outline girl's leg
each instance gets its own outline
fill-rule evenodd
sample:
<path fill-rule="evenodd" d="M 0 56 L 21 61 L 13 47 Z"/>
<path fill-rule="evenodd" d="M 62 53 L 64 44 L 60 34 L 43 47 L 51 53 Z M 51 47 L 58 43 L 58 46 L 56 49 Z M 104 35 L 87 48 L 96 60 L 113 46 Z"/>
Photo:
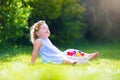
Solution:
<path fill-rule="evenodd" d="M 99 52 L 95 52 L 95 53 L 90 54 L 89 60 L 93 60 L 95 58 L 99 56 Z"/>

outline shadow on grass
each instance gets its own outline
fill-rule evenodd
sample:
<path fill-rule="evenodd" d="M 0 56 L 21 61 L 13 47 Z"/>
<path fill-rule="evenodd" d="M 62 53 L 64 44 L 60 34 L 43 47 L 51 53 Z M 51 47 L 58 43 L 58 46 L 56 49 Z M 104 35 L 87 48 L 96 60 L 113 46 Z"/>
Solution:
<path fill-rule="evenodd" d="M 84 42 L 79 42 L 73 45 L 69 45 L 69 48 L 68 46 L 64 47 L 66 46 L 62 47 L 58 47 L 59 49 L 64 51 L 65 49 L 70 48 L 80 49 L 81 50 L 88 53 L 96 52 L 96 51 L 100 52 L 100 54 L 99 58 L 104 59 L 109 59 L 120 60 L 120 42 L 114 43 L 100 43 Z M 11 61 L 11 59 L 17 56 L 22 55 L 26 55 L 31 56 L 32 50 L 32 45 L 27 46 L 25 45 L 16 45 L 12 46 L 14 45 L 10 46 L 12 45 L 7 45 L 7 46 L 0 48 L 1 49 L 0 52 L 0 62 L 7 62 Z"/>
<path fill-rule="evenodd" d="M 0 62 L 6 62 L 11 61 L 11 59 L 20 55 L 29 55 L 27 56 L 31 55 L 32 50 L 32 46 L 20 45 L 13 45 L 15 46 L 11 45 L 7 45 L 7 46 L 0 48 Z"/>

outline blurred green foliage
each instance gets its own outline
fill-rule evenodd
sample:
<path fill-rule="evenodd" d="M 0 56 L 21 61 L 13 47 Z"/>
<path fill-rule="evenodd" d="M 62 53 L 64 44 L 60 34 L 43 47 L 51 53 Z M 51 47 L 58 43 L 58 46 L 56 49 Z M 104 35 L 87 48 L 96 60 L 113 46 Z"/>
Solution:
<path fill-rule="evenodd" d="M 108 40 L 115 41 L 119 41 L 120 39 L 120 18 L 119 13 L 120 15 L 120 8 L 119 10 L 120 4 L 119 6 L 120 0 L 112 0 L 114 1 L 109 0 L 105 1 L 106 0 L 81 0 L 82 5 L 86 8 L 86 10 L 84 20 L 87 25 L 86 24 L 85 34 L 84 36 L 88 39 L 94 41 L 105 41 L 103 40 L 110 41 Z"/>
<path fill-rule="evenodd" d="M 32 10 L 31 14 L 29 18 L 29 25 L 32 26 L 34 22 L 36 22 L 41 19 L 46 20 L 47 23 L 50 29 L 52 34 L 51 34 L 50 38 L 55 42 L 58 44 L 59 43 L 61 44 L 73 42 L 76 39 L 78 39 L 82 37 L 82 33 L 84 32 L 79 31 L 84 27 L 84 23 L 82 21 L 82 15 L 84 14 L 85 10 L 86 9 L 79 4 L 80 0 L 33 0 L 29 2 L 29 4 L 32 8 Z"/>
<path fill-rule="evenodd" d="M 49 27 L 51 32 L 51 36 L 50 37 L 52 41 L 56 44 L 60 45 L 61 44 L 72 44 L 73 42 L 80 41 L 81 38 L 86 39 L 93 41 L 97 41 L 102 40 L 100 41 L 109 40 L 120 40 L 120 33 L 119 20 L 120 22 L 119 12 L 120 12 L 113 4 L 115 4 L 115 2 L 113 1 L 114 3 L 110 2 L 107 4 L 111 4 L 111 5 L 112 6 L 104 7 L 107 6 L 106 2 L 99 0 L 52 0 L 0 0 L 0 45 L 5 45 L 5 43 L 25 44 L 30 44 L 30 36 L 29 31 L 30 33 L 30 27 L 36 22 L 40 20 L 45 20 Z"/>
<path fill-rule="evenodd" d="M 3 44 L 6 42 L 11 43 L 23 43 L 27 44 L 28 41 L 29 43 L 29 30 L 32 25 L 36 22 L 40 20 L 46 20 L 46 23 L 49 25 L 51 32 L 52 33 L 50 38 L 54 41 L 58 40 L 57 41 L 57 43 L 62 43 L 62 44 L 67 42 L 68 43 L 76 39 L 78 39 L 82 36 L 82 32 L 80 30 L 84 27 L 84 23 L 82 21 L 82 15 L 84 14 L 85 10 L 85 8 L 84 8 L 79 4 L 80 0 L 42 0 L 1 0 L 0 3 L 0 43 L 4 43 Z"/>
<path fill-rule="evenodd" d="M 24 36 L 27 37 L 28 37 L 28 33 L 24 32 L 30 28 L 28 28 L 28 24 L 27 20 L 29 16 L 31 8 L 29 5 L 24 5 L 23 1 L 22 3 L 23 0 L 1 0 L 0 3 L 0 41 L 3 45 L 6 41 L 9 41 L 9 43 L 13 42 L 13 43 L 17 41 L 18 41 L 19 38 Z"/>

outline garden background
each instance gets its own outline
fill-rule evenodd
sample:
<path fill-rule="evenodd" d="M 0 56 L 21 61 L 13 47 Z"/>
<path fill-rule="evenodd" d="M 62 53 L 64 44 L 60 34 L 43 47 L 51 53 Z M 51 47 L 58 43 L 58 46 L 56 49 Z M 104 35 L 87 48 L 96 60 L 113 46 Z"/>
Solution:
<path fill-rule="evenodd" d="M 44 79 L 57 80 L 62 80 L 66 79 L 71 80 L 75 79 L 96 80 L 96 79 L 101 80 L 101 76 L 104 80 L 119 80 L 120 78 L 117 74 L 120 74 L 120 22 L 120 8 L 119 10 L 120 4 L 119 6 L 120 1 L 118 0 L 0 0 L 0 80 L 9 80 L 7 79 L 14 80 L 21 80 L 20 77 L 25 80 L 33 80 L 33 79 L 37 80 L 41 79 L 46 80 Z M 33 65 L 29 65 L 32 49 L 32 44 L 30 41 L 30 27 L 36 22 L 40 20 L 45 20 L 49 27 L 51 32 L 51 34 L 50 38 L 52 42 L 62 50 L 64 50 L 68 48 L 75 48 L 80 49 L 86 52 L 90 52 L 99 51 L 100 53 L 100 57 L 92 62 L 87 63 L 89 64 L 83 65 L 72 66 L 70 65 L 64 65 L 42 64 L 39 60 L 39 58 L 37 58 L 37 64 Z M 27 74 L 28 75 L 23 75 L 23 73 Z M 52 74 L 47 74 L 50 72 Z"/>

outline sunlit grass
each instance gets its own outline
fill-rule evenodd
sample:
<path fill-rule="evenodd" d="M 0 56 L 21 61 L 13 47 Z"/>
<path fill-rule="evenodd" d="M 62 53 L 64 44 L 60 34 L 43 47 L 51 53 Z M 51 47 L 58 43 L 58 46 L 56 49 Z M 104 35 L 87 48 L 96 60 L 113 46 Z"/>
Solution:
<path fill-rule="evenodd" d="M 92 61 L 90 61 L 86 64 L 74 65 L 64 65 L 46 64 L 42 64 L 39 55 L 36 62 L 37 63 L 33 65 L 29 64 L 31 57 L 32 46 L 17 46 L 19 47 L 11 46 L 5 48 L 7 49 L 2 49 L 0 55 L 0 80 L 120 80 L 120 49 L 119 51 L 120 46 L 117 42 L 117 44 L 92 44 L 90 43 L 89 45 L 85 45 L 79 46 L 77 48 L 87 52 L 91 52 L 98 51 L 100 52 L 100 57 Z M 61 49 L 66 49 L 62 47 Z"/>

